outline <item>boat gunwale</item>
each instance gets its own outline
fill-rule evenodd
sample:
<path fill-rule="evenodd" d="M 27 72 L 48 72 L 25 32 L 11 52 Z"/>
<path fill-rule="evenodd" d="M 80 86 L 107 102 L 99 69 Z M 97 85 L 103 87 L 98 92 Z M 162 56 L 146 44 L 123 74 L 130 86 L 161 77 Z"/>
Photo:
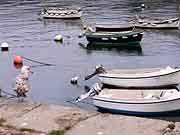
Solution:
<path fill-rule="evenodd" d="M 127 76 L 123 77 L 121 76 L 108 76 L 108 73 L 104 73 L 97 75 L 100 77 L 105 78 L 109 78 L 124 79 L 137 79 L 146 78 L 150 78 L 164 76 L 172 74 L 179 72 L 180 72 L 180 68 L 176 69 L 173 69 L 176 71 L 172 71 L 167 73 L 163 73 L 156 75 L 142 76 Z M 113 75 L 112 73 L 111 75 Z"/>
<path fill-rule="evenodd" d="M 84 34 L 88 37 L 94 37 L 92 38 L 97 37 L 106 37 L 107 35 L 107 37 L 111 36 L 118 37 L 127 36 L 131 36 L 136 34 L 141 35 L 143 35 L 143 32 L 139 31 L 141 32 L 131 31 L 126 32 L 128 33 L 118 32 L 87 32 Z"/>
<path fill-rule="evenodd" d="M 180 100 L 180 94 L 179 96 L 175 98 L 165 99 L 165 98 L 157 100 L 151 99 L 145 99 L 141 98 L 140 101 L 137 101 L 137 99 L 132 100 L 124 99 L 120 100 L 111 98 L 103 97 L 97 97 L 99 96 L 90 97 L 94 100 L 113 103 L 130 104 L 158 104 L 168 102 L 179 100 Z"/>

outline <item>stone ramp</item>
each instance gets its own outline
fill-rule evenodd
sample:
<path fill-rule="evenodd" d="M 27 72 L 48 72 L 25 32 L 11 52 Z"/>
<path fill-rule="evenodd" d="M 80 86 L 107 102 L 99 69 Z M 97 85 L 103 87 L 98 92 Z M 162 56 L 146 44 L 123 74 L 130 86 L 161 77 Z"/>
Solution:
<path fill-rule="evenodd" d="M 6 124 L 13 126 L 19 129 L 25 128 L 26 129 L 31 129 L 45 133 L 50 132 L 54 130 L 65 131 L 65 135 L 80 135 L 78 134 L 87 135 L 115 135 L 119 134 L 124 135 L 131 135 L 129 134 L 138 135 L 140 134 L 143 135 L 151 134 L 156 135 L 180 135 L 180 116 L 172 117 L 165 117 L 161 118 L 155 117 L 156 118 L 146 117 L 139 117 L 122 115 L 118 115 L 106 113 L 100 113 L 92 111 L 88 111 L 75 107 L 69 107 L 57 105 L 53 105 L 43 104 L 27 101 L 23 102 L 19 102 L 15 99 L 10 99 L 0 98 L 0 118 L 6 119 Z"/>
<path fill-rule="evenodd" d="M 49 132 L 53 130 L 58 130 L 65 131 L 71 128 L 80 121 L 81 121 L 90 117 L 94 116 L 96 113 L 89 112 L 76 108 L 72 108 L 56 105 L 45 105 L 43 104 L 37 108 L 25 114 L 24 114 L 20 117 L 16 117 L 15 119 L 11 120 L 9 120 L 10 124 L 15 126 L 19 128 L 29 128 L 45 132 Z"/>
<path fill-rule="evenodd" d="M 33 129 L 37 131 L 45 132 L 45 133 L 49 132 L 53 130 L 58 130 L 65 131 L 71 128 L 75 125 L 80 121 L 81 121 L 98 114 L 97 112 L 91 112 L 74 107 L 68 107 L 57 105 L 50 105 L 37 103 L 28 101 L 20 102 L 18 100 L 14 99 L 9 99 L 1 98 L 0 101 L 0 116 L 7 121 L 7 124 L 18 128 L 26 128 Z"/>
<path fill-rule="evenodd" d="M 80 135 L 78 134 L 87 135 L 134 135 L 179 135 L 180 133 L 178 128 L 172 129 L 171 129 L 167 127 L 171 124 L 175 126 L 175 124 L 171 122 L 164 120 L 156 118 L 147 118 L 131 116 L 118 115 L 106 114 L 102 114 L 88 119 L 84 121 L 82 121 L 77 125 L 67 132 L 66 131 L 66 135 Z"/>

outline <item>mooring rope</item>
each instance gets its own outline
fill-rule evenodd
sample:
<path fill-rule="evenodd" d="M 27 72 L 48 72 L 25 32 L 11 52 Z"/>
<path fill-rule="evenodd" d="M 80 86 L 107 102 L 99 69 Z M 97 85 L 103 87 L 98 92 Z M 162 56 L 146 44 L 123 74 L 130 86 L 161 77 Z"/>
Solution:
<path fill-rule="evenodd" d="M 91 103 L 85 102 L 84 101 L 76 102 L 76 99 L 72 99 L 74 100 L 68 100 L 65 102 L 70 103 L 76 106 L 81 107 L 77 104 L 80 103 L 81 103 L 93 106 L 95 107 L 95 105 Z"/>
<path fill-rule="evenodd" d="M 36 63 L 37 63 L 48 66 L 57 66 L 55 64 L 51 64 L 38 61 L 32 59 L 22 56 L 20 56 L 26 60 Z"/>
<path fill-rule="evenodd" d="M 0 88 L 0 92 L 1 92 L 7 95 L 11 96 L 12 99 L 12 97 L 16 98 L 17 96 L 13 94 L 7 92 L 1 89 Z M 1 94 L 1 96 L 2 96 L 2 95 Z"/>

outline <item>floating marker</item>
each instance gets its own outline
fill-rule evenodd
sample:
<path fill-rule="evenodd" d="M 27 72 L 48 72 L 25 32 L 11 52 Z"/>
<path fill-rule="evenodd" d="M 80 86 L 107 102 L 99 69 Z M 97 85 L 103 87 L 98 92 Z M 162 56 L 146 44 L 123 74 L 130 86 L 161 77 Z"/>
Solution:
<path fill-rule="evenodd" d="M 8 51 L 9 47 L 8 43 L 4 42 L 1 44 L 1 51 Z"/>
<path fill-rule="evenodd" d="M 54 37 L 54 41 L 57 41 L 62 42 L 63 40 L 63 39 L 62 35 L 57 35 Z"/>
<path fill-rule="evenodd" d="M 79 77 L 77 76 L 75 77 L 73 77 L 70 82 L 72 82 L 70 83 L 75 85 L 76 84 L 77 86 Z"/>
<path fill-rule="evenodd" d="M 23 65 L 23 58 L 21 56 L 17 55 L 16 57 L 15 55 L 13 62 L 16 69 L 20 69 Z"/>
<path fill-rule="evenodd" d="M 141 4 L 141 8 L 146 8 L 145 4 Z"/>

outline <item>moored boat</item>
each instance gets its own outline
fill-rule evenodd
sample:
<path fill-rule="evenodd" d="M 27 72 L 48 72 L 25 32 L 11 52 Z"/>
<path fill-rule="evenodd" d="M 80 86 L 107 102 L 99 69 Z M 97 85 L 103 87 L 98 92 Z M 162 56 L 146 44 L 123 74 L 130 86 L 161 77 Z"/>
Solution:
<path fill-rule="evenodd" d="M 90 43 L 102 45 L 103 44 L 114 44 L 121 45 L 123 43 L 130 43 L 128 44 L 134 43 L 138 43 L 133 45 L 137 45 L 141 40 L 143 36 L 143 33 L 141 32 L 128 31 L 124 31 L 122 32 L 86 32 L 85 34 L 86 38 L 88 41 Z"/>
<path fill-rule="evenodd" d="M 47 9 L 45 8 L 41 13 L 42 18 L 53 19 L 80 19 L 81 15 L 82 15 L 82 11 L 79 9 L 62 8 L 47 8 Z"/>
<path fill-rule="evenodd" d="M 91 97 L 95 106 L 99 108 L 99 111 L 117 113 L 129 114 L 136 115 L 169 115 L 173 112 L 177 112 L 180 111 L 180 92 L 175 89 L 159 90 L 144 90 L 146 91 L 138 90 L 125 90 L 119 89 L 121 90 L 113 89 L 103 89 L 100 93 L 96 95 Z"/>
<path fill-rule="evenodd" d="M 115 86 L 119 87 L 130 88 L 153 88 L 166 87 L 177 86 L 180 82 L 180 68 L 172 68 L 168 66 L 169 67 L 163 68 L 154 68 L 136 69 L 117 69 L 107 70 L 100 66 L 101 67 L 97 67 L 95 72 L 85 78 L 87 80 L 93 76 L 97 74 L 99 78 L 103 84 Z"/>
<path fill-rule="evenodd" d="M 134 23 L 135 28 L 150 29 L 178 29 L 179 27 L 179 18 L 175 18 L 162 20 L 153 20 L 139 19 L 141 18 L 137 16 L 136 18 L 137 22 L 136 20 Z"/>

